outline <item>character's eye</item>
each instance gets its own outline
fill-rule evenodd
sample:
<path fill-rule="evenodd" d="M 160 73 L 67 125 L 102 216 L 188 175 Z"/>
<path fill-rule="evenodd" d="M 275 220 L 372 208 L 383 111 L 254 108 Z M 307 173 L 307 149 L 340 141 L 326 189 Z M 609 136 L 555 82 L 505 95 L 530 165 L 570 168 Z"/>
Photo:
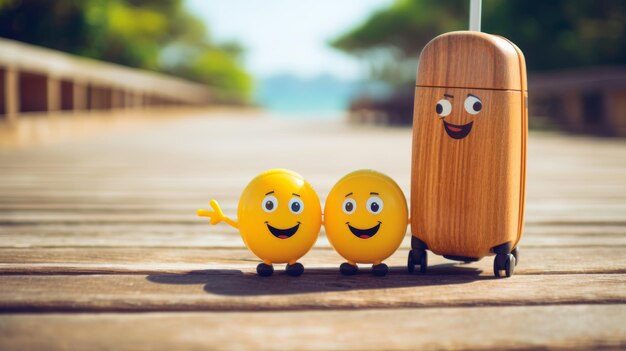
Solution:
<path fill-rule="evenodd" d="M 383 203 L 382 199 L 376 196 L 373 196 L 368 199 L 366 206 L 368 211 L 373 214 L 377 214 L 381 212 L 383 208 Z"/>
<path fill-rule="evenodd" d="M 478 97 L 471 95 L 469 95 L 466 99 L 464 103 L 464 107 L 467 112 L 473 115 L 474 115 L 478 113 L 482 110 L 482 102 Z"/>
<path fill-rule="evenodd" d="M 295 214 L 299 214 L 303 211 L 304 207 L 304 205 L 301 199 L 299 198 L 292 198 L 289 203 L 289 208 L 291 212 Z"/>
<path fill-rule="evenodd" d="M 349 214 L 353 214 L 356 209 L 356 203 L 354 199 L 347 199 L 343 202 L 343 206 L 342 206 L 344 213 Z"/>
<path fill-rule="evenodd" d="M 447 116 L 451 113 L 452 107 L 451 102 L 445 99 L 442 99 L 437 102 L 436 107 L 436 113 L 441 116 L 443 117 Z"/>
<path fill-rule="evenodd" d="M 269 195 L 271 196 L 267 196 L 263 199 L 262 206 L 263 210 L 266 212 L 270 213 L 276 210 L 276 209 L 278 205 L 278 201 L 276 197 Z"/>

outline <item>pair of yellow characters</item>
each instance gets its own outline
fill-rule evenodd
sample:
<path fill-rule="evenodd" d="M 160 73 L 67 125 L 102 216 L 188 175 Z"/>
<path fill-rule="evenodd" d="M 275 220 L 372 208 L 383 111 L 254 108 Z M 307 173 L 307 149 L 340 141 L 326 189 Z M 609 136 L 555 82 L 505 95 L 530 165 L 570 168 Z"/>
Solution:
<path fill-rule="evenodd" d="M 262 276 L 273 275 L 273 264 L 287 263 L 286 273 L 297 277 L 305 271 L 303 265 L 297 261 L 311 249 L 317 239 L 322 223 L 322 213 L 319 198 L 309 183 L 297 173 L 282 169 L 273 169 L 260 174 L 251 181 L 241 195 L 238 207 L 238 222 L 226 217 L 215 200 L 210 201 L 211 210 L 199 209 L 197 215 L 210 218 L 211 225 L 222 221 L 238 229 L 247 247 L 263 261 L 257 267 L 257 273 Z M 372 264 L 372 273 L 383 277 L 388 271 L 388 267 L 382 262 L 397 250 L 405 234 L 408 222 L 408 210 L 405 196 L 395 181 L 383 174 L 369 170 L 359 170 L 345 176 L 332 188 L 325 203 L 323 221 L 328 239 L 337 252 L 348 261 L 340 265 L 341 274 L 352 275 L 358 272 L 357 263 Z"/>

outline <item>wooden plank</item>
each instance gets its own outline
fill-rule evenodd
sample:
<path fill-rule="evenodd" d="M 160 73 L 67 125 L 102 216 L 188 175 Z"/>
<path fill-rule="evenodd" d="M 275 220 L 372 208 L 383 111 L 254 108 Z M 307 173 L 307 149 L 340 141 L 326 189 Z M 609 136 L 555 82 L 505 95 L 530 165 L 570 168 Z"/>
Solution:
<path fill-rule="evenodd" d="M 46 167 L 49 159 L 53 159 L 52 164 L 56 163 L 59 169 L 76 169 L 76 164 L 72 165 L 62 158 L 56 158 L 57 152 L 51 150 L 61 146 L 65 146 L 88 138 L 92 141 L 100 140 L 102 134 L 110 136 L 120 133 L 128 133 L 132 130 L 146 130 L 158 124 L 162 124 L 175 119 L 188 119 L 215 112 L 211 110 L 225 110 L 229 108 L 217 107 L 206 108 L 192 107 L 160 107 L 162 108 L 138 111 L 118 111 L 113 114 L 108 111 L 93 111 L 85 112 L 80 115 L 72 113 L 61 113 L 50 118 L 25 118 L 17 119 L 16 123 L 10 126 L 0 126 L 0 164 L 10 164 L 23 169 L 23 174 L 42 175 L 41 182 L 45 182 L 45 177 L 42 172 L 50 170 Z M 91 172 L 89 176 L 101 174 L 112 170 L 111 163 Z M 35 155 L 40 151 L 39 147 L 44 145 L 52 153 L 39 158 Z M 88 155 L 83 154 L 79 169 L 90 164 Z M 93 150 L 94 154 L 106 154 L 105 150 Z M 67 150 L 66 155 L 72 155 L 73 151 Z M 129 151 L 118 150 L 121 155 Z M 90 148 L 82 144 L 79 148 Z M 24 163 L 34 167 L 34 169 L 25 166 Z M 131 169 L 133 165 L 127 165 L 127 170 Z M 111 141 L 115 145 L 120 141 Z M 2 150 L 11 150 L 11 152 L 2 152 Z"/>
<path fill-rule="evenodd" d="M 383 308 L 488 306 L 566 304 L 590 304 L 626 303 L 626 274 L 586 274 L 582 280 L 580 275 L 517 275 L 505 280 L 473 274 L 438 275 L 430 274 L 425 275 L 391 274 L 383 278 L 367 274 L 347 277 L 340 275 L 335 268 L 318 268 L 296 278 L 277 271 L 270 279 L 232 269 L 208 269 L 187 274 L 123 275 L 0 275 L 0 310 L 7 311 L 218 311 Z"/>
<path fill-rule="evenodd" d="M 429 275 L 409 275 L 404 268 L 409 236 L 387 263 L 393 268 L 386 278 L 371 277 L 366 266 L 358 277 L 341 277 L 336 266 L 342 261 L 322 234 L 315 248 L 303 259 L 305 274 L 298 278 L 287 277 L 279 265 L 274 276 L 265 280 L 253 274 L 258 260 L 246 250 L 234 228 L 209 225 L 193 213 L 215 196 L 229 214 L 236 214 L 237 197 L 250 178 L 268 167 L 283 166 L 301 172 L 316 188 L 322 201 L 337 179 L 356 168 L 374 168 L 389 174 L 407 191 L 410 185 L 410 130 L 352 127 L 336 121 L 307 122 L 256 118 L 237 118 L 233 113 L 205 113 L 212 117 L 168 120 L 127 131 L 25 149 L 0 150 L 0 349 L 123 348 L 272 348 L 356 349 L 423 348 L 573 348 L 624 348 L 626 258 L 621 253 L 626 245 L 626 145 L 625 141 L 567 137 L 540 133 L 529 136 L 528 219 L 522 244 L 521 261 L 513 278 L 496 280 L 491 277 L 491 257 L 465 266 L 431 255 Z"/>
<path fill-rule="evenodd" d="M 147 210 L 137 211 L 125 211 L 121 210 L 109 213 L 102 211 L 70 211 L 62 212 L 12 211 L 12 213 L 0 213 L 0 223 L 7 225 L 36 224 L 49 225 L 67 223 L 86 224 L 90 223 L 97 224 L 107 224 L 123 223 L 146 224 L 150 223 L 173 224 L 180 223 L 195 224 L 199 223 L 194 207 L 189 206 L 187 210 L 151 211 Z M 595 224 L 599 225 L 610 224 L 626 225 L 626 210 L 622 211 L 621 208 L 605 210 L 601 208 L 595 210 L 590 208 L 585 211 L 572 211 L 565 209 L 561 211 L 552 211 L 552 213 L 536 213 L 531 217 L 527 219 L 526 224 Z M 236 204 L 224 206 L 225 213 L 236 214 Z M 198 208 L 208 207 L 205 202 L 196 201 Z"/>
<path fill-rule="evenodd" d="M 611 157 L 614 151 L 606 155 L 591 155 L 578 159 L 579 165 L 588 165 L 594 167 L 584 170 L 577 170 L 574 166 L 558 170 L 550 170 L 548 166 L 534 167 L 530 175 L 529 184 L 535 185 L 536 189 L 528 188 L 533 196 L 540 196 L 544 190 L 551 192 L 567 190 L 568 191 L 584 191 L 589 188 L 575 187 L 582 181 L 597 179 L 601 177 L 606 177 L 609 184 L 616 183 L 625 172 L 621 165 L 623 156 L 615 155 L 617 164 L 612 164 L 607 166 L 599 165 L 591 160 L 595 156 L 601 159 Z M 54 190 L 54 183 L 65 182 L 88 172 L 106 168 L 106 160 L 113 161 L 110 154 L 100 146 L 95 145 L 89 149 L 96 149 L 103 153 L 103 158 L 98 161 L 101 165 L 93 161 L 83 165 L 72 165 L 61 159 L 55 164 L 43 159 L 41 164 L 31 164 L 28 159 L 13 160 L 10 154 L 0 155 L 1 159 L 14 161 L 9 164 L 5 163 L 1 166 L 3 173 L 0 185 L 6 187 L 6 181 L 15 180 L 19 172 L 37 169 L 50 175 L 50 183 L 37 184 L 42 189 Z M 229 168 L 207 172 L 199 177 L 197 166 L 183 170 L 177 174 L 199 184 L 203 178 L 210 179 L 215 178 L 228 171 L 233 171 Z M 303 176 L 317 175 L 328 171 L 328 166 L 318 169 L 311 169 L 311 164 L 307 164 L 295 158 L 295 155 L 285 154 L 286 158 L 295 165 L 304 166 L 303 170 L 309 170 Z M 183 182 L 174 178 L 170 178 L 166 173 L 156 177 L 145 179 L 147 185 L 164 180 L 172 179 L 171 185 L 178 185 L 179 189 L 184 190 Z M 115 180 L 121 182 L 133 182 L 133 177 L 126 178 L 119 174 L 111 173 L 105 173 L 101 177 L 108 180 Z M 320 155 L 311 155 L 311 161 L 321 166 L 324 160 Z M 240 171 L 248 172 L 256 170 L 257 162 L 243 167 Z M 606 183 L 588 184 L 593 189 L 607 189 Z M 350 164 L 361 163 L 356 160 L 350 161 L 348 156 L 339 154 L 340 159 Z M 131 175 L 149 175 L 148 170 L 132 170 Z M 137 157 L 142 156 L 151 162 L 159 162 L 150 155 L 133 155 Z M 397 177 L 403 177 L 400 185 L 407 188 L 409 184 L 402 181 L 409 179 L 404 175 L 397 175 Z M 75 151 L 67 150 L 67 152 L 81 157 L 87 157 L 87 155 Z M 373 162 L 391 165 L 389 161 L 375 158 Z M 259 171 L 246 177 L 241 174 L 233 180 L 244 179 L 249 179 Z M 390 142 L 393 146 L 404 147 L 406 143 Z M 220 180 L 226 184 L 233 184 L 232 179 Z M 85 189 L 88 183 L 78 184 L 79 189 Z M 208 159 L 211 155 L 201 154 L 200 159 Z M 614 146 L 619 150 L 624 148 L 619 143 Z M 194 165 L 187 160 L 182 160 L 184 164 Z M 404 157 L 397 157 L 396 162 L 405 159 Z M 548 149 L 560 146 L 556 143 Z M 339 148 L 343 143 L 335 142 Z M 565 175 L 569 175 L 567 179 L 560 179 Z M 35 177 L 27 180 L 31 181 L 39 179 Z M 403 151 L 397 156 L 405 156 Z M 110 186 L 115 184 L 103 184 L 103 186 Z M 567 174 L 574 171 L 578 172 L 576 174 Z M 623 193 L 624 189 L 615 189 Z M 333 175 L 339 172 L 333 170 Z M 130 192 L 134 189 L 124 189 Z M 332 151 L 323 149 L 320 151 Z M 69 178 L 61 178 L 65 175 Z M 210 183 L 204 185 L 210 187 Z M 541 177 L 542 172 L 546 175 Z"/>
<path fill-rule="evenodd" d="M 10 203 L 10 198 L 4 199 L 5 203 L 0 203 L 0 222 L 15 225 L 34 223 L 52 223 L 59 222 L 72 223 L 141 221 L 150 222 L 160 218 L 182 222 L 197 222 L 195 215 L 195 208 L 208 206 L 208 196 L 187 197 L 183 199 L 173 194 L 171 202 L 161 197 L 158 201 L 154 198 L 144 198 L 136 197 L 130 198 L 127 202 L 122 199 L 110 200 L 103 199 L 70 204 L 61 204 L 41 198 L 39 203 Z M 574 224 L 595 223 L 605 225 L 609 223 L 618 223 L 626 225 L 626 207 L 624 203 L 625 199 L 608 200 L 601 206 L 590 201 L 583 203 L 573 200 L 569 203 L 560 202 L 537 204 L 529 204 L 527 224 L 532 225 L 536 224 L 569 223 Z M 236 213 L 238 199 L 234 195 L 222 196 L 210 196 L 217 199 L 224 210 L 232 214 Z M 322 203 L 328 193 L 322 193 Z"/>
<path fill-rule="evenodd" d="M 236 209 L 240 192 L 245 186 L 247 182 L 243 181 L 230 189 L 221 188 L 212 190 L 208 193 L 195 191 L 180 191 L 172 190 L 166 193 L 163 188 L 155 192 L 140 192 L 121 194 L 114 190 L 106 191 L 102 189 L 97 192 L 74 193 L 70 192 L 63 196 L 60 191 L 56 194 L 42 190 L 36 194 L 36 198 L 31 197 L 39 190 L 33 189 L 20 195 L 19 193 L 4 191 L 0 200 L 0 215 L 2 219 L 26 217 L 33 214 L 41 213 L 44 217 L 65 216 L 79 214 L 103 214 L 109 216 L 117 214 L 160 214 L 164 211 L 181 214 L 187 214 L 198 206 L 206 206 L 211 198 L 217 199 L 221 205 Z M 576 222 L 575 214 L 589 218 L 595 218 L 600 217 L 604 214 L 615 217 L 626 214 L 626 191 L 624 198 L 594 199 L 581 199 L 567 198 L 536 200 L 528 205 L 528 210 L 531 216 L 529 223 L 545 221 L 543 218 L 564 217 Z M 327 189 L 318 189 L 318 193 L 324 202 L 327 195 Z M 155 203 L 155 199 L 162 200 Z"/>
<path fill-rule="evenodd" d="M 65 185 L 57 185 L 57 190 L 30 189 L 28 185 L 24 185 L 24 189 L 20 191 L 15 190 L 17 184 L 11 183 L 11 189 L 0 189 L 0 210 L 66 210 L 73 209 L 77 210 L 96 209 L 107 210 L 142 209 L 180 209 L 208 203 L 209 198 L 219 199 L 220 203 L 230 203 L 237 204 L 239 195 L 247 183 L 247 180 L 241 180 L 238 184 L 228 187 L 216 185 L 211 189 L 200 191 L 189 188 L 164 191 L 163 187 L 167 189 L 170 185 L 164 184 L 153 185 L 159 189 L 135 189 L 131 192 L 118 189 L 85 190 L 81 191 L 75 189 L 64 192 L 58 189 Z M 605 194 L 596 192 L 592 194 L 574 194 L 570 193 L 552 195 L 541 198 L 535 197 L 527 205 L 529 212 L 539 212 L 561 210 L 583 212 L 590 209 L 597 212 L 601 210 L 616 211 L 624 211 L 624 202 L 626 195 L 615 192 Z M 331 188 L 315 186 L 323 201 Z M 156 198 L 163 202 L 155 202 Z"/>
<path fill-rule="evenodd" d="M 56 248 L 0 249 L 0 274 L 135 274 L 188 273 L 195 270 L 235 269 L 247 273 L 253 273 L 259 259 L 246 249 L 240 248 L 223 249 L 211 248 L 152 248 L 97 247 L 93 248 Z M 611 247 L 524 247 L 520 256 L 522 261 L 516 268 L 515 275 L 545 274 L 626 273 L 626 257 L 623 246 Z M 448 260 L 440 256 L 429 254 L 429 268 L 432 274 L 464 274 L 488 276 L 492 275 L 493 257 L 488 257 L 476 263 L 464 264 Z M 323 248 L 317 247 L 299 261 L 305 265 L 305 270 L 320 268 L 332 268 L 327 271 L 316 272 L 316 274 L 335 274 L 332 269 L 336 269 L 344 260 L 330 247 Z M 405 274 L 408 248 L 402 248 L 384 262 L 391 267 L 392 274 Z M 369 269 L 369 265 L 361 265 L 365 272 Z"/>
<path fill-rule="evenodd" d="M 369 350 L 392 349 L 403 350 L 426 349 L 456 350 L 501 349 L 621 349 L 626 347 L 626 305 L 578 305 L 574 306 L 546 306 L 447 308 L 341 311 L 308 311 L 305 316 L 300 312 L 280 312 L 230 313 L 221 312 L 161 313 L 43 314 L 0 315 L 0 349 L 11 350 L 114 349 L 119 350 L 151 349 L 156 350 L 229 350 L 238 349 L 271 350 L 323 350 L 352 349 Z"/>
<path fill-rule="evenodd" d="M 591 153 L 587 150 L 569 150 L 573 155 L 544 159 L 540 149 L 531 154 L 536 158 L 529 160 L 530 184 L 547 185 L 560 176 L 575 170 L 580 173 L 569 174 L 570 178 L 564 178 L 562 186 L 573 186 L 577 178 L 591 178 L 596 171 L 602 175 L 612 170 L 623 172 L 624 157 L 618 153 L 624 148 L 623 142 L 616 141 L 608 145 L 614 148 L 600 147 L 594 143 L 584 140 L 580 143 L 595 152 Z M 399 160 L 410 159 L 410 152 L 406 152 L 406 147 L 410 147 L 410 134 L 406 133 L 394 135 L 383 130 L 370 134 L 381 140 L 370 140 L 371 146 L 364 145 L 367 151 L 372 151 L 372 161 L 384 165 L 395 165 L 396 170 L 409 167 L 398 165 Z M 71 150 L 62 144 L 55 145 L 51 151 L 62 150 L 74 155 L 87 157 L 87 151 L 97 149 L 103 153 L 101 158 L 64 170 L 71 174 L 92 169 L 103 168 L 112 160 L 113 152 L 119 148 L 112 145 L 112 150 L 107 152 L 101 139 L 92 141 L 87 150 Z M 32 164 L 33 158 L 20 159 L 14 154 L 1 154 L 3 160 L 16 159 L 11 163 L 3 163 L 2 168 L 6 170 L 17 170 L 21 168 L 36 168 L 50 170 L 55 174 L 71 163 L 59 157 L 56 152 L 49 155 L 52 159 L 42 160 L 42 164 Z M 300 150 L 311 161 L 323 161 L 323 155 L 306 151 L 306 147 L 312 144 L 318 147 L 314 141 L 308 140 L 308 136 L 298 145 L 294 145 L 295 150 L 287 151 L 267 144 L 267 150 L 257 150 L 264 155 L 270 152 L 275 152 L 289 162 L 305 166 L 308 164 L 302 159 L 297 157 Z M 350 157 L 349 150 L 334 150 L 338 160 L 347 164 L 332 167 L 321 162 L 314 165 L 322 168 L 312 169 L 311 164 L 304 168 L 314 173 L 322 173 L 330 170 L 334 175 L 345 168 L 350 169 L 352 165 L 365 165 L 364 158 L 357 156 Z M 321 123 L 340 130 L 336 131 L 327 130 L 328 145 L 319 145 L 320 152 L 333 151 L 332 147 L 344 146 L 352 143 L 363 144 L 363 137 L 356 139 L 347 137 L 345 141 L 340 140 L 338 133 L 354 133 L 336 124 Z M 209 134 L 215 144 L 207 144 L 207 150 L 197 150 L 196 155 L 200 160 L 209 160 L 212 152 L 223 140 L 226 147 L 232 144 L 222 137 L 214 136 L 199 124 L 200 130 Z M 573 145 L 565 140 L 557 138 L 543 145 L 544 150 L 558 152 L 554 149 L 560 147 L 567 148 Z M 399 148 L 393 158 L 385 160 L 375 148 L 383 146 L 384 141 L 394 148 Z M 160 161 L 150 154 L 138 152 L 116 161 L 123 163 L 130 157 L 141 157 L 153 163 L 167 163 L 167 159 Z M 212 177 L 213 172 L 223 173 L 232 170 L 233 164 L 224 168 L 206 171 L 202 174 L 207 177 Z M 215 128 L 233 132 L 236 128 L 225 123 L 217 123 Z M 254 170 L 261 162 L 252 160 L 250 164 L 243 165 L 241 170 Z M 283 137 L 261 126 L 257 129 L 262 135 L 265 130 L 277 138 Z M 189 175 L 191 171 L 196 171 L 200 169 L 196 164 L 193 168 L 181 170 L 182 175 Z M 146 136 L 138 135 L 138 139 L 151 145 L 155 142 Z M 182 155 L 186 152 L 184 145 L 171 151 Z M 257 137 L 245 134 L 241 137 L 249 137 L 252 142 L 263 142 Z M 149 169 L 131 169 L 133 174 L 140 173 L 148 173 Z M 559 161 L 559 169 L 551 169 L 551 162 Z M 193 165 L 192 161 L 184 158 L 179 161 L 186 165 Z M 185 131 L 187 137 L 195 139 L 196 135 L 189 131 Z M 245 155 L 233 154 L 236 160 L 245 159 Z M 589 169 L 576 169 L 582 165 L 594 166 Z M 30 150 L 28 154 L 35 156 L 37 150 Z M 551 171 L 541 178 L 541 172 L 547 170 Z M 115 174 L 105 174 L 106 177 L 115 177 Z M 589 184 L 600 188 L 603 184 Z M 614 163 L 609 162 L 614 155 Z M 531 142 L 537 139 L 531 137 Z"/>
<path fill-rule="evenodd" d="M 268 166 L 267 159 L 280 159 L 285 166 L 299 170 L 308 178 L 314 164 L 317 173 L 325 173 L 324 179 L 331 183 L 347 172 L 356 168 L 367 167 L 376 168 L 389 174 L 401 184 L 408 184 L 410 153 L 410 130 L 375 130 L 348 128 L 333 122 L 320 122 L 316 125 L 306 125 L 308 134 L 301 131 L 290 122 L 282 122 L 283 127 L 277 126 L 277 122 L 267 121 L 266 126 L 255 123 L 253 128 L 247 120 L 228 121 L 218 120 L 206 125 L 195 122 L 196 132 L 179 127 L 171 132 L 195 141 L 203 133 L 209 141 L 204 150 L 194 150 L 189 143 L 181 143 L 168 152 L 181 156 L 177 161 L 185 167 L 178 167 L 186 172 L 195 171 L 196 175 L 205 173 L 208 179 L 213 171 L 245 174 L 246 170 L 251 170 L 253 174 Z M 578 176 L 593 177 L 593 172 L 603 173 L 609 170 L 624 169 L 624 143 L 619 141 L 597 143 L 587 139 L 568 140 L 562 136 L 531 134 L 529 145 L 529 196 L 546 190 L 550 193 L 560 189 L 589 192 L 585 189 L 610 189 L 607 184 L 615 183 L 621 177 L 605 177 L 602 182 L 591 182 L 582 187 L 576 181 Z M 17 155 L 0 155 L 0 160 L 13 162 L 0 162 L 14 166 L 35 165 L 40 169 L 63 169 L 64 164 L 74 170 L 88 170 L 101 165 L 103 169 L 115 159 L 115 164 L 126 164 L 127 157 L 117 160 L 112 157 L 119 155 L 119 147 L 105 143 L 110 139 L 90 141 L 88 149 L 76 150 L 60 145 L 54 148 L 89 162 L 71 163 L 72 158 L 57 157 L 53 152 L 48 159 L 39 159 L 34 164 L 32 158 L 18 159 Z M 198 165 L 219 161 L 219 157 L 212 154 L 220 144 L 226 149 L 234 150 L 228 154 L 232 159 L 219 169 L 200 171 Z M 248 145 L 264 145 L 254 151 L 258 158 L 252 161 L 228 138 L 236 133 Z M 142 158 L 142 164 L 165 164 L 168 160 L 157 160 L 155 155 L 137 150 L 131 156 L 137 160 Z M 263 141 L 264 135 L 272 135 L 273 139 L 279 138 L 290 144 L 289 150 L 280 147 L 281 142 L 273 145 Z M 137 138 L 158 149 L 156 135 L 137 134 Z M 341 145 L 358 145 L 363 151 L 356 154 Z M 324 132 L 326 143 L 320 143 L 314 139 L 317 132 Z M 331 153 L 335 161 L 334 166 L 326 165 L 324 157 Z M 89 160 L 89 151 L 97 151 L 99 156 L 98 160 Z M 124 177 L 131 179 L 138 172 L 126 170 Z M 394 157 L 389 157 L 380 150 L 394 150 Z M 532 186 L 534 184 L 546 184 L 540 189 Z M 146 167 L 145 174 L 150 175 L 150 167 Z M 311 145 L 315 146 L 316 152 L 311 152 Z M 232 169 L 236 164 L 239 168 L 236 172 Z M 292 132 L 294 136 L 287 136 L 286 132 Z M 186 156 L 193 153 L 194 158 Z"/>
<path fill-rule="evenodd" d="M 92 247 L 96 246 L 109 247 L 200 247 L 243 247 L 242 241 L 237 231 L 226 226 L 210 227 L 205 222 L 194 225 L 180 225 L 176 223 L 157 222 L 149 224 L 137 223 L 116 224 L 112 223 L 95 223 L 88 225 L 66 225 L 30 226 L 22 227 L 8 226 L 0 229 L 0 248 L 49 247 Z M 625 228 L 621 226 L 609 226 L 598 228 L 585 227 L 573 229 L 569 227 L 557 228 L 539 228 L 535 231 L 528 229 L 520 244 L 523 247 L 583 247 L 626 246 Z M 315 247 L 330 247 L 323 228 Z M 411 244 L 408 234 L 400 246 L 407 249 Z"/>

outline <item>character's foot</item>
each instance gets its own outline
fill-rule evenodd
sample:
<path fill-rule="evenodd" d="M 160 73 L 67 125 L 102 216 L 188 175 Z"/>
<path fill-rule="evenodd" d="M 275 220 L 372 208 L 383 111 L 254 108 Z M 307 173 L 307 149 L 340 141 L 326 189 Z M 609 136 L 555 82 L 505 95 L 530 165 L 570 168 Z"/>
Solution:
<path fill-rule="evenodd" d="M 384 276 L 388 273 L 388 269 L 389 270 L 387 265 L 383 263 L 380 263 L 380 264 L 372 266 L 372 273 L 376 276 Z"/>
<path fill-rule="evenodd" d="M 354 275 L 358 273 L 358 267 L 347 262 L 345 262 L 340 265 L 340 272 L 344 275 Z"/>
<path fill-rule="evenodd" d="M 270 276 L 273 274 L 274 270 L 273 266 L 269 264 L 263 263 L 259 263 L 257 266 L 257 271 L 258 275 L 265 277 Z"/>
<path fill-rule="evenodd" d="M 288 264 L 286 266 L 286 273 L 291 276 L 300 276 L 304 271 L 304 267 L 301 263 L 297 262 L 292 265 Z"/>

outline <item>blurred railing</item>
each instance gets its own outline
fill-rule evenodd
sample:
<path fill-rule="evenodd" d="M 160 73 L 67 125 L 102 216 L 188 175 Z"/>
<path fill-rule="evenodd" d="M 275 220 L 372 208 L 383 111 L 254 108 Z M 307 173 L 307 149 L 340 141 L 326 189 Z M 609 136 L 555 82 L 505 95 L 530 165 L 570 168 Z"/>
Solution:
<path fill-rule="evenodd" d="M 528 76 L 529 92 L 529 117 L 533 128 L 550 128 L 577 133 L 603 136 L 626 137 L 626 67 L 587 67 L 560 71 L 533 73 Z M 411 125 L 413 118 L 414 88 L 410 86 L 398 89 L 390 96 L 379 99 L 371 96 L 363 96 L 351 101 L 349 120 L 356 123 L 366 123 L 390 125 Z"/>
<path fill-rule="evenodd" d="M 549 116 L 554 123 L 561 129 L 578 133 L 589 133 L 598 135 L 626 137 L 626 67 L 591 67 L 552 72 L 533 74 L 529 76 L 530 112 L 540 116 Z"/>
<path fill-rule="evenodd" d="M 0 38 L 0 121 L 11 122 L 23 114 L 38 113 L 57 113 L 61 111 L 78 111 L 136 109 L 161 106 L 194 105 L 205 105 L 211 102 L 211 90 L 208 86 L 152 72 L 79 57 L 56 51 Z"/>

